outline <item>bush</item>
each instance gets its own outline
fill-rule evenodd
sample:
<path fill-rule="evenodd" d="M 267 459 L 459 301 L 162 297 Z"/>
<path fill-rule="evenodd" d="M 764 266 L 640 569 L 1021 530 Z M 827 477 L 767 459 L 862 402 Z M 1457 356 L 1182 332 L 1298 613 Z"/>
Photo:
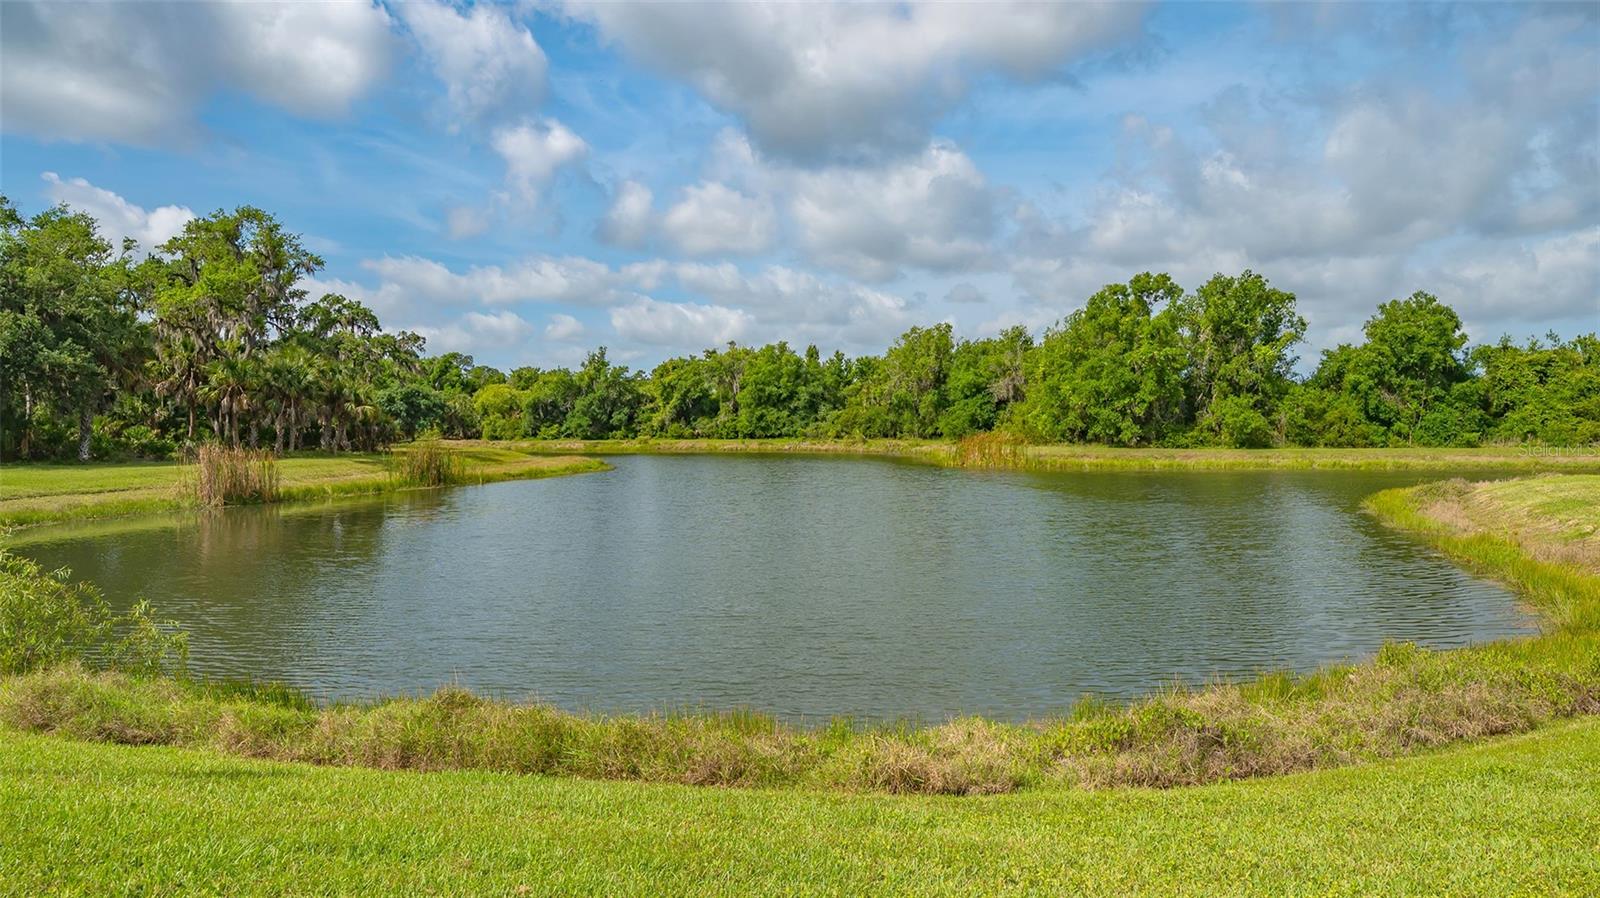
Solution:
<path fill-rule="evenodd" d="M 270 451 L 226 447 L 219 444 L 203 444 L 197 449 L 193 485 L 194 494 L 199 504 L 209 507 L 252 502 L 272 502 L 277 496 L 279 479 L 275 458 Z"/>
<path fill-rule="evenodd" d="M 0 674 L 20 674 L 74 660 L 141 673 L 179 672 L 187 659 L 187 637 L 169 624 L 158 624 L 148 603 L 142 602 L 124 616 L 112 613 L 98 590 L 86 583 L 71 583 L 67 571 L 44 572 L 35 562 L 0 551 Z"/>
<path fill-rule="evenodd" d="M 1233 448 L 1264 448 L 1273 444 L 1273 430 L 1266 417 L 1256 409 L 1252 400 L 1243 396 L 1230 396 L 1216 401 L 1212 406 L 1209 423 L 1222 443 Z"/>

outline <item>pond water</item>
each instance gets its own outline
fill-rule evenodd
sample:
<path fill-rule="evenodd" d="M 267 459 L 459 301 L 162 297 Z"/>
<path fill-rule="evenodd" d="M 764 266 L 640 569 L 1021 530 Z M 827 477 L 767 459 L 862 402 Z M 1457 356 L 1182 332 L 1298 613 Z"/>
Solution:
<path fill-rule="evenodd" d="M 119 608 L 145 596 L 192 633 L 192 666 L 202 674 L 280 679 L 328 699 L 422 692 L 452 682 L 502 697 L 601 711 L 750 707 L 807 722 L 833 715 L 937 720 L 963 712 L 1013 719 L 1063 712 L 1084 693 L 1126 698 L 1179 680 L 1194 682 L 1368 656 L 1389 638 L 1448 648 L 1532 631 L 1534 625 L 1502 588 L 1474 578 L 1360 512 L 1360 498 L 1384 487 L 1437 478 L 1417 472 L 972 473 L 873 459 L 781 457 L 621 457 L 608 473 L 435 491 L 316 506 L 260 507 L 148 521 L 26 545 L 19 551 L 99 584 Z"/>

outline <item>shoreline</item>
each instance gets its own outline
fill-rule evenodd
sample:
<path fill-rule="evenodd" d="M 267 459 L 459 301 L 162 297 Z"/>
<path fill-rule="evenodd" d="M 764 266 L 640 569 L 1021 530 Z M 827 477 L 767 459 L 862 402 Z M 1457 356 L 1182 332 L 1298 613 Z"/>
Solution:
<path fill-rule="evenodd" d="M 573 440 L 451 441 L 452 445 L 483 447 L 503 446 L 534 454 L 589 455 L 824 455 L 882 457 L 921 462 L 945 467 L 1010 469 L 1030 471 L 1168 470 L 1398 470 L 1527 473 L 1572 471 L 1600 472 L 1600 446 L 1553 449 L 1536 447 L 1319 449 L 1315 448 L 1244 449 L 1207 448 L 1181 449 L 1150 447 L 1129 448 L 1066 444 L 1028 445 L 1002 443 L 998 452 L 985 452 L 984 441 L 907 440 L 711 439 L 640 439 L 620 440 Z"/>
<path fill-rule="evenodd" d="M 971 794 L 1116 786 L 1181 786 L 1264 777 L 1379 760 L 1531 729 L 1600 710 L 1600 570 L 1547 559 L 1537 526 L 1513 536 L 1483 532 L 1457 533 L 1427 514 L 1441 501 L 1524 492 L 1557 505 L 1600 497 L 1600 476 L 1574 475 L 1474 484 L 1457 481 L 1382 491 L 1365 502 L 1371 513 L 1507 585 L 1541 617 L 1541 634 L 1458 649 L 1429 651 L 1407 643 L 1389 643 L 1373 658 L 1303 674 L 1269 673 L 1244 681 L 1161 691 L 1124 704 L 1080 703 L 1069 716 L 1014 724 L 967 717 L 932 726 L 860 726 L 844 720 L 812 728 L 789 726 L 756 712 L 631 715 L 575 714 L 549 706 L 508 704 L 447 687 L 429 697 L 322 706 L 296 694 L 262 686 L 151 680 L 67 668 L 31 674 L 0 684 L 0 716 L 17 728 L 96 740 L 166 744 L 331 766 L 421 770 L 476 769 L 577 778 L 865 792 Z M 1517 510 L 1488 505 L 1499 519 Z"/>

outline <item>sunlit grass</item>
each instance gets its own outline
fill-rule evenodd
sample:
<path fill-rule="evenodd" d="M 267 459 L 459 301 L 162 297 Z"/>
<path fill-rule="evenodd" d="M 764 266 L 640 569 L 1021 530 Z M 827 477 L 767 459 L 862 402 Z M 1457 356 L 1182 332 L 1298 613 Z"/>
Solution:
<path fill-rule="evenodd" d="M 1600 879 L 1600 720 L 1584 719 L 1485 744 L 1396 761 L 1273 779 L 1175 790 L 1039 791 L 978 798 L 854 795 L 798 790 L 713 789 L 473 772 L 420 774 L 267 762 L 183 749 L 93 744 L 0 731 L 0 892 L 19 895 L 185 894 L 528 895 L 1150 895 L 1591 895 Z"/>
<path fill-rule="evenodd" d="M 34 525 L 167 512 L 187 508 L 196 503 L 186 488 L 184 467 L 173 463 L 46 465 L 7 463 L 0 471 L 0 530 Z M 412 485 L 398 482 L 391 475 L 391 457 L 388 453 L 296 454 L 277 459 L 279 502 L 384 492 Z M 478 483 L 605 470 L 605 464 L 593 459 L 534 455 L 504 447 L 464 447 L 458 453 L 463 468 L 461 482 Z"/>

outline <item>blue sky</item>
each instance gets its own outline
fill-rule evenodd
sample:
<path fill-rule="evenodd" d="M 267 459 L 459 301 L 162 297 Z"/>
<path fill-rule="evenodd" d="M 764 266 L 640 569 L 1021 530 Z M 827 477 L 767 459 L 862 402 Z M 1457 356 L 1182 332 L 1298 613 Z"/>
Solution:
<path fill-rule="evenodd" d="M 97 214 L 111 234 L 154 246 L 191 215 L 247 203 L 270 209 L 328 261 L 310 289 L 338 291 L 373 305 L 388 327 L 418 330 L 434 350 L 459 349 L 498 366 L 571 364 L 598 343 L 637 366 L 732 339 L 876 352 L 907 326 L 951 320 L 963 336 L 986 336 L 1013 322 L 1044 329 L 1105 283 L 1145 270 L 1169 271 L 1191 289 L 1213 273 L 1253 268 L 1298 295 L 1312 327 L 1304 354 L 1353 338 L 1377 303 L 1423 288 L 1457 307 L 1476 340 L 1600 327 L 1600 24 L 1595 5 L 856 4 L 354 3 L 0 4 L 0 187 L 27 212 L 61 201 Z"/>

